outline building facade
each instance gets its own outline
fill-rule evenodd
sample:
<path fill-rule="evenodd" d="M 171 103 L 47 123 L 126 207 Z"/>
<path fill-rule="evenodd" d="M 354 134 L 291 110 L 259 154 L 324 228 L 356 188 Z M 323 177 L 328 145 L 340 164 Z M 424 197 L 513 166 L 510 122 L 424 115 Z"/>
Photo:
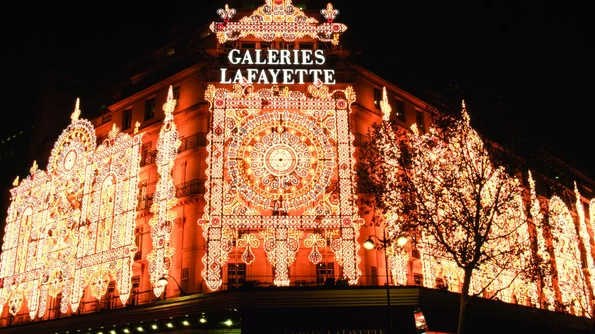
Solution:
<path fill-rule="evenodd" d="M 86 118 L 77 101 L 68 126 L 57 139 L 46 163 L 35 162 L 28 177 L 15 181 L 7 217 L 0 266 L 1 324 L 6 332 L 22 331 L 113 333 L 212 330 L 289 333 L 346 332 L 366 333 L 395 332 L 453 332 L 456 327 L 456 295 L 462 284 L 460 272 L 453 263 L 423 251 L 412 239 L 403 248 L 392 242 L 369 252 L 360 247 L 368 237 L 388 238 L 374 211 L 364 209 L 358 199 L 356 165 L 360 150 L 364 149 L 369 126 L 385 117 L 405 129 L 415 123 L 422 132 L 430 127 L 427 103 L 356 64 L 340 46 L 340 36 L 348 27 L 336 21 L 338 12 L 331 4 L 314 14 L 294 6 L 290 0 L 267 0 L 260 8 L 240 13 L 227 5 L 218 11 L 220 19 L 154 52 L 158 63 L 112 84 L 96 101 L 96 117 Z M 557 328 L 578 332 L 589 327 L 593 301 L 593 221 L 595 205 L 575 189 L 575 202 L 556 196 L 539 199 L 532 184 L 532 197 L 527 200 L 533 219 L 546 219 L 539 215 L 539 204 L 548 203 L 548 218 L 566 229 L 549 241 L 536 238 L 559 264 L 556 277 L 544 283 L 519 281 L 486 297 L 483 309 L 478 306 L 476 327 L 486 319 L 507 319 L 525 330 Z"/>

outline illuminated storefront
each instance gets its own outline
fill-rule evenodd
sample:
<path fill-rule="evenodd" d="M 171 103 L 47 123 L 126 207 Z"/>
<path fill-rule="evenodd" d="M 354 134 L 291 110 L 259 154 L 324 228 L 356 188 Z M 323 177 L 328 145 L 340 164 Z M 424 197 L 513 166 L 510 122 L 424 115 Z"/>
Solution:
<path fill-rule="evenodd" d="M 444 331 L 452 330 L 452 309 L 461 286 L 461 272 L 453 262 L 435 256 L 430 247 L 419 247 L 411 242 L 402 248 L 395 243 L 379 252 L 365 252 L 360 246 L 369 235 L 382 235 L 383 227 L 376 224 L 375 213 L 363 210 L 358 200 L 356 170 L 358 154 L 364 148 L 366 131 L 374 122 L 393 121 L 404 127 L 427 119 L 426 103 L 358 66 L 341 64 L 340 36 L 348 27 L 335 21 L 339 12 L 330 4 L 320 11 L 322 23 L 287 0 L 266 0 L 265 4 L 235 22 L 236 10 L 226 5 L 218 11 L 221 20 L 212 23 L 202 42 L 205 53 L 220 60 L 200 62 L 162 78 L 161 82 L 147 86 L 109 106 L 109 120 L 122 120 L 121 126 L 102 117 L 86 121 L 76 103 L 70 124 L 56 141 L 44 171 L 35 162 L 28 177 L 14 182 L 0 259 L 0 305 L 4 306 L 1 325 L 13 329 L 51 326 L 51 332 L 111 332 L 149 331 L 173 331 L 206 326 L 208 316 L 219 319 L 208 328 L 234 328 L 248 331 L 262 326 L 273 332 L 357 331 L 378 334 L 386 329 L 386 292 L 390 293 L 392 323 L 412 333 L 425 312 L 425 330 Z M 525 214 L 535 221 L 545 219 L 540 208 L 548 203 L 548 218 L 564 228 L 561 235 L 536 234 L 536 251 L 554 260 L 556 277 L 544 277 L 543 283 L 518 281 L 507 285 L 510 275 L 495 281 L 496 298 L 508 304 L 493 306 L 503 314 L 528 314 L 538 309 L 567 312 L 582 317 L 592 313 L 594 265 L 591 248 L 595 200 L 587 201 L 575 187 L 576 203 L 566 203 L 558 197 L 538 198 L 531 178 Z M 264 312 L 286 322 L 282 330 L 261 323 Z M 579 317 L 557 314 L 568 327 Z M 308 326 L 299 317 L 317 319 Z M 156 106 L 162 100 L 163 114 Z"/>

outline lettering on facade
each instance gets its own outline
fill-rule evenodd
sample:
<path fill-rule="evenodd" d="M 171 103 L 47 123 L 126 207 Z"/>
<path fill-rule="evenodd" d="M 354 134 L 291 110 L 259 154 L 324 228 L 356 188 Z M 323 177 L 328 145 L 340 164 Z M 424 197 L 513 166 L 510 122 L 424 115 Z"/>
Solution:
<path fill-rule="evenodd" d="M 273 49 L 263 50 L 259 49 L 253 50 L 246 50 L 232 49 L 228 55 L 229 64 L 238 66 L 255 65 L 259 68 L 239 68 L 228 72 L 228 68 L 221 68 L 221 78 L 220 83 L 225 84 L 245 83 L 272 84 L 304 84 L 308 82 L 314 83 L 319 81 L 326 85 L 337 83 L 335 81 L 335 69 L 298 68 L 324 65 L 326 60 L 323 50 L 279 50 Z M 289 66 L 286 68 L 267 68 L 262 66 Z"/>

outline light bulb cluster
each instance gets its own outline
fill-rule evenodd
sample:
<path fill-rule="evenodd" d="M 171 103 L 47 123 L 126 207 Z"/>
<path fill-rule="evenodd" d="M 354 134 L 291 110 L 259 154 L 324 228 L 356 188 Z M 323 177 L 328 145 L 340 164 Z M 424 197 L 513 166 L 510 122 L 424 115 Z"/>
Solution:
<path fill-rule="evenodd" d="M 15 182 L 6 224 L 0 267 L 0 278 L 3 282 L 0 291 L 0 305 L 9 304 L 9 311 L 14 315 L 19 312 L 25 299 L 31 318 L 44 316 L 50 297 L 62 296 L 60 310 L 64 313 L 77 310 L 85 287 L 89 288 L 92 296 L 98 299 L 105 295 L 109 283 L 115 281 L 122 303 L 126 303 L 131 289 L 132 265 L 136 247 L 134 240 L 135 215 L 137 203 L 141 140 L 142 134 L 132 136 L 121 134 L 115 125 L 107 139 L 97 147 L 94 126 L 87 120 L 81 119 L 78 98 L 70 125 L 63 131 L 53 147 L 46 171 L 39 170 L 36 161 L 32 166 L 30 175 L 21 182 Z"/>
<path fill-rule="evenodd" d="M 292 263 L 304 230 L 321 229 L 336 230 L 338 235 L 331 245 L 336 261 L 343 265 L 344 278 L 354 285 L 360 276 L 357 238 L 361 221 L 355 201 L 354 158 L 353 136 L 349 128 L 350 105 L 355 99 L 353 88 L 331 91 L 320 82 L 306 87 L 308 93 L 275 86 L 255 91 L 253 85 L 236 83 L 231 89 L 208 86 L 204 97 L 211 103 L 213 121 L 207 148 L 207 181 L 205 185 L 205 214 L 199 222 L 208 245 L 203 259 L 204 267 L 202 274 L 211 290 L 217 290 L 222 284 L 222 268 L 228 258 L 234 239 L 225 237 L 224 229 L 247 229 L 259 232 L 268 259 L 275 267 L 275 284 L 288 285 L 287 264 Z M 305 239 L 312 243 L 311 261 L 317 261 L 317 246 L 325 241 Z M 244 253 L 247 260 L 253 261 L 252 244 Z"/>
<path fill-rule="evenodd" d="M 292 0 L 267 0 L 265 5 L 258 8 L 249 16 L 244 17 L 236 22 L 229 21 L 237 11 L 226 4 L 225 8 L 217 11 L 224 22 L 212 22 L 209 29 L 216 34 L 220 44 L 246 37 L 253 37 L 269 42 L 281 37 L 284 41 L 292 41 L 307 36 L 325 42 L 330 42 L 336 46 L 339 42 L 339 36 L 348 28 L 343 24 L 333 22 L 339 12 L 330 3 L 320 12 L 328 22 L 320 23 L 315 19 L 307 16 L 302 10 L 292 4 Z"/>

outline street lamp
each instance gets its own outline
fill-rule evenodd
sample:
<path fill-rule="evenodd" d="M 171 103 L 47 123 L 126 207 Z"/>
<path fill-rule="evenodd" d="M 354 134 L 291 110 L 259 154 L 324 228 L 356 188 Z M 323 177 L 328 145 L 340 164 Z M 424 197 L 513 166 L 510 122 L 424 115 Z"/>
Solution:
<path fill-rule="evenodd" d="M 379 238 L 378 236 L 374 235 L 369 235 L 363 245 L 365 249 L 370 250 L 375 248 L 384 250 L 385 265 L 386 283 L 387 305 L 388 327 L 387 333 L 392 333 L 391 301 L 390 300 L 389 273 L 388 258 L 387 249 L 390 243 L 390 240 L 386 238 L 386 232 L 384 229 L 383 234 L 383 238 Z M 400 235 L 397 239 L 397 245 L 402 248 L 407 242 L 407 237 L 404 235 Z M 377 247 L 373 239 L 374 237 L 381 245 Z"/>
<path fill-rule="evenodd" d="M 165 287 L 166 284 L 168 284 L 168 279 L 166 276 L 166 275 L 172 278 L 176 284 L 180 292 L 180 296 L 187 296 L 188 294 L 182 288 L 178 282 L 174 277 L 167 273 L 162 276 L 162 277 L 158 279 L 158 284 L 161 286 Z"/>

